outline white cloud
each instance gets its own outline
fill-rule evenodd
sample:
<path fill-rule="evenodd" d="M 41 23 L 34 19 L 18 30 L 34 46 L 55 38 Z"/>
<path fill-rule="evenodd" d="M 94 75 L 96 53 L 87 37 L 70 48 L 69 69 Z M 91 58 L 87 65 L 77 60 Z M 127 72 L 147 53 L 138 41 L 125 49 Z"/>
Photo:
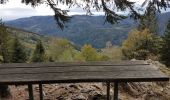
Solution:
<path fill-rule="evenodd" d="M 26 5 L 22 3 L 21 4 L 21 0 L 9 0 L 7 3 L 2 5 L 1 3 L 0 6 L 0 18 L 2 18 L 4 20 L 12 20 L 18 18 L 33 16 L 42 15 L 53 15 L 53 11 L 49 8 L 51 7 L 49 7 L 44 4 L 40 5 L 36 7 L 32 7 L 31 5 Z"/>
<path fill-rule="evenodd" d="M 4 8 L 0 10 L 0 15 L 1 13 L 0 17 L 5 20 L 12 20 L 13 19 L 25 17 L 35 15 L 37 12 L 34 10 L 26 8 Z"/>
<path fill-rule="evenodd" d="M 2 18 L 4 20 L 11 20 L 19 18 L 32 16 L 49 15 L 53 15 L 54 13 L 52 9 L 50 9 L 50 7 L 45 4 L 42 4 L 36 7 L 35 8 L 30 5 L 26 5 L 22 3 L 21 4 L 21 0 L 9 0 L 6 4 L 2 5 L 1 3 L 0 6 L 0 18 Z M 75 7 L 73 8 L 71 8 L 69 13 L 68 13 L 69 15 L 82 14 L 86 14 L 86 13 L 83 9 Z M 136 2 L 136 6 L 138 6 L 138 7 L 142 4 L 144 0 L 129 0 L 132 1 Z M 96 12 L 93 8 L 92 11 L 95 15 L 99 15 L 104 14 L 102 11 L 98 12 Z M 64 9 L 68 9 L 68 7 L 64 5 L 59 5 L 60 8 Z M 126 13 L 124 12 L 117 12 L 120 13 Z"/>

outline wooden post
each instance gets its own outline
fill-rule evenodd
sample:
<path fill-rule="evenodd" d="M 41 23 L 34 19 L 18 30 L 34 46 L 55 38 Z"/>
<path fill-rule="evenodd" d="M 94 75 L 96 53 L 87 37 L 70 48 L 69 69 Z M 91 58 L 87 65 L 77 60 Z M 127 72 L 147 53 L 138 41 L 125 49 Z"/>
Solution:
<path fill-rule="evenodd" d="M 107 82 L 107 100 L 110 100 L 110 82 Z"/>
<path fill-rule="evenodd" d="M 117 80 L 114 84 L 114 100 L 118 100 L 118 83 Z"/>
<path fill-rule="evenodd" d="M 43 100 L 43 88 L 41 83 L 39 83 L 39 88 L 40 100 Z"/>
<path fill-rule="evenodd" d="M 33 93 L 33 89 L 32 84 L 28 84 L 29 97 L 29 100 L 34 100 Z"/>

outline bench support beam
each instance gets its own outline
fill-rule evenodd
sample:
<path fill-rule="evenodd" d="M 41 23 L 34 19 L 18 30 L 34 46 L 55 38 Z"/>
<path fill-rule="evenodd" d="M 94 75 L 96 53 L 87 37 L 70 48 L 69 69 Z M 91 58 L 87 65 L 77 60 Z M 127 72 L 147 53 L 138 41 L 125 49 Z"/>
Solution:
<path fill-rule="evenodd" d="M 29 100 L 34 100 L 33 93 L 33 89 L 32 84 L 28 84 L 28 88 L 29 96 Z"/>
<path fill-rule="evenodd" d="M 107 100 L 110 100 L 110 82 L 107 82 Z"/>
<path fill-rule="evenodd" d="M 118 100 L 118 82 L 114 82 L 114 100 Z"/>
<path fill-rule="evenodd" d="M 40 100 L 43 100 L 43 88 L 41 83 L 39 83 L 39 88 Z"/>

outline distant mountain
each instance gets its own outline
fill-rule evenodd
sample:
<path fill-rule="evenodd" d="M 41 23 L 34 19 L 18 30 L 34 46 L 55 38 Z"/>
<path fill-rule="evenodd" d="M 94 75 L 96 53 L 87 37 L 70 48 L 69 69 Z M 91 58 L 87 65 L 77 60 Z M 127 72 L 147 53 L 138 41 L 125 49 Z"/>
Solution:
<path fill-rule="evenodd" d="M 93 44 L 91 45 L 97 48 L 101 48 L 105 47 L 106 42 L 110 41 L 115 45 L 120 45 L 123 40 L 127 38 L 128 32 L 132 29 L 137 26 L 137 22 L 129 18 L 122 20 L 119 24 L 111 25 L 107 23 L 104 24 L 105 21 L 104 16 L 92 16 L 78 15 L 74 15 L 76 16 L 72 16 L 72 18 L 70 22 L 68 23 L 66 23 L 66 28 L 62 31 L 56 24 L 56 22 L 52 16 L 38 16 L 26 18 L 23 18 L 11 21 L 6 22 L 6 25 L 19 28 L 26 30 L 27 30 L 41 34 L 46 35 L 61 37 L 66 38 L 71 41 L 75 44 L 79 46 L 81 46 L 85 44 Z M 163 34 L 164 31 L 167 23 L 170 18 L 170 12 L 166 13 L 158 15 L 158 17 L 159 29 L 158 27 L 159 34 Z"/>

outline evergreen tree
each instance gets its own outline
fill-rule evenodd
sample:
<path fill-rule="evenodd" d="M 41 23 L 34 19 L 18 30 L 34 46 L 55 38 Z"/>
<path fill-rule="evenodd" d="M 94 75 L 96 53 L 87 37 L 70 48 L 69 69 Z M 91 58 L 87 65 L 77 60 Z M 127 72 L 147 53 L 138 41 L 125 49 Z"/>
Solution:
<path fill-rule="evenodd" d="M 27 58 L 24 47 L 20 42 L 17 37 L 16 37 L 13 42 L 12 51 L 11 58 L 11 62 L 16 63 L 21 63 L 26 62 Z"/>
<path fill-rule="evenodd" d="M 41 62 L 45 61 L 45 50 L 43 46 L 41 41 L 38 41 L 36 47 L 34 51 L 33 56 L 31 60 L 33 61 L 31 62 Z"/>
<path fill-rule="evenodd" d="M 8 46 L 9 38 L 9 34 L 6 27 L 5 27 L 3 22 L 0 20 L 0 55 L 2 55 L 3 61 L 4 63 L 8 63 L 9 61 L 9 51 L 8 48 L 9 50 Z"/>
<path fill-rule="evenodd" d="M 150 6 L 147 7 L 146 9 L 147 9 L 143 16 L 141 18 L 139 22 L 138 28 L 141 32 L 142 31 L 145 29 L 149 29 L 150 33 L 156 34 L 157 32 L 157 26 L 158 28 L 157 21 L 157 12 L 156 8 L 153 4 L 149 3 Z"/>
<path fill-rule="evenodd" d="M 0 54 L 2 57 L 2 62 L 5 63 L 9 63 L 9 53 L 8 50 L 9 52 L 8 47 L 9 35 L 6 27 L 5 27 L 3 22 L 2 21 L 1 19 L 0 21 Z M 7 85 L 0 85 L 0 97 L 8 97 L 10 94 L 9 90 Z"/>
<path fill-rule="evenodd" d="M 149 30 L 146 29 L 142 31 L 137 30 L 133 30 L 133 31 L 129 33 L 128 38 L 128 39 L 123 42 L 122 47 L 122 52 L 125 57 L 125 59 L 134 59 L 132 58 L 138 59 L 142 59 L 142 60 L 150 58 L 153 59 L 151 58 L 157 59 L 159 55 L 158 55 L 160 52 L 161 45 L 162 39 L 156 35 L 150 33 Z"/>
<path fill-rule="evenodd" d="M 170 19 L 169 22 L 167 26 L 167 28 L 163 37 L 163 42 L 161 52 L 161 61 L 169 67 L 170 67 Z"/>

